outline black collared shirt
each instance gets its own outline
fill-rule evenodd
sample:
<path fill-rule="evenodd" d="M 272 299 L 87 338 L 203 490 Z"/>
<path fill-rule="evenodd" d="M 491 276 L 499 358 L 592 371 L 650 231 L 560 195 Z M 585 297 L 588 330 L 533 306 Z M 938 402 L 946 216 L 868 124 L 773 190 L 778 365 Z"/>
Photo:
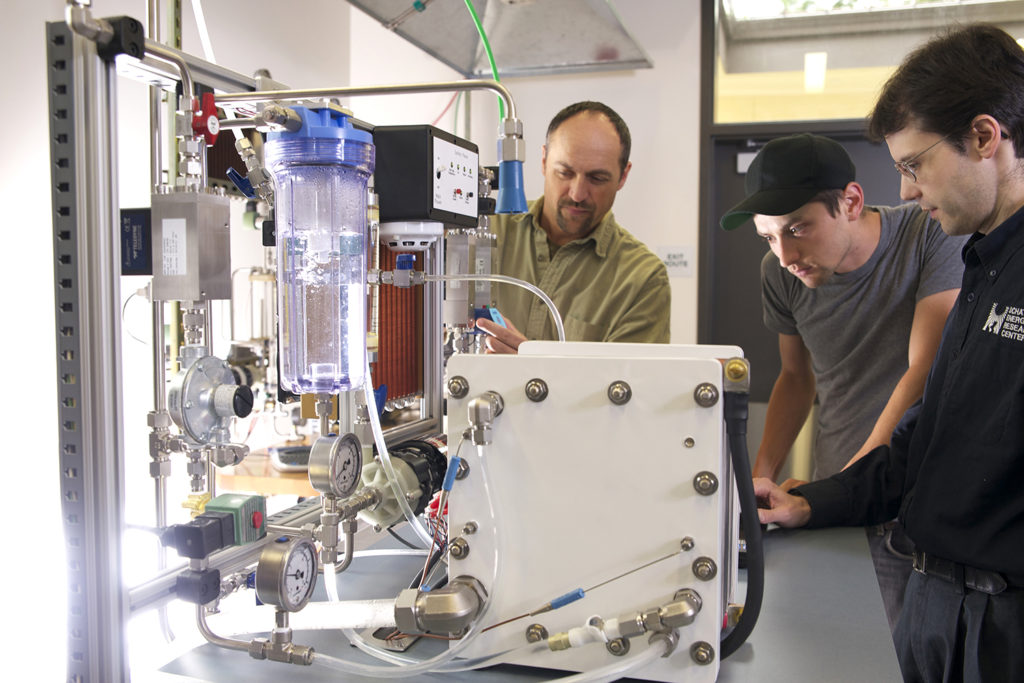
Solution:
<path fill-rule="evenodd" d="M 949 318 L 921 401 L 909 410 L 894 433 L 890 447 L 880 447 L 854 465 L 831 478 L 798 488 L 813 508 L 810 527 L 880 523 L 897 515 L 920 550 L 974 566 L 1024 577 L 1024 212 L 1022 208 L 988 235 L 974 234 L 963 249 L 965 269 L 959 298 Z"/>

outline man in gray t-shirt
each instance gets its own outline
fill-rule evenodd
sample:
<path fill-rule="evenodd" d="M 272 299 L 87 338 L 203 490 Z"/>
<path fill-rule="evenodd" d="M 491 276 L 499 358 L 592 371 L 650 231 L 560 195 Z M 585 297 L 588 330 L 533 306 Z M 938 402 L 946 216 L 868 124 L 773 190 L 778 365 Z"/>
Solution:
<path fill-rule="evenodd" d="M 803 134 L 770 141 L 753 160 L 746 178 L 747 198 L 722 218 L 722 228 L 733 229 L 753 218 L 759 236 L 771 247 L 761 263 L 764 323 L 778 334 L 782 368 L 769 400 L 764 434 L 753 468 L 753 476 L 776 479 L 817 395 L 819 406 L 813 459 L 815 480 L 829 476 L 877 446 L 886 443 L 902 415 L 921 395 L 947 316 L 955 300 L 962 275 L 961 238 L 950 238 L 914 204 L 895 208 L 865 206 L 863 188 L 855 180 L 855 167 L 842 146 L 826 137 Z M 899 546 L 900 530 L 891 523 L 884 529 L 869 528 L 869 541 L 890 626 L 895 627 L 912 562 L 892 552 L 893 537 Z"/>

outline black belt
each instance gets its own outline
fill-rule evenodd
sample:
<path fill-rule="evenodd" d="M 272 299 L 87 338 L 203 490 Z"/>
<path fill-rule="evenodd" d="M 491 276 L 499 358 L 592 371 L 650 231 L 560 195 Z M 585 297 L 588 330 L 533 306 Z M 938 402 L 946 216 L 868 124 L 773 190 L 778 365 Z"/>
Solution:
<path fill-rule="evenodd" d="M 998 572 L 980 569 L 935 556 L 924 552 L 915 550 L 913 554 L 913 569 L 921 573 L 948 581 L 954 584 L 993 595 L 1001 593 L 1009 587 L 1018 587 L 1024 584 Z"/>

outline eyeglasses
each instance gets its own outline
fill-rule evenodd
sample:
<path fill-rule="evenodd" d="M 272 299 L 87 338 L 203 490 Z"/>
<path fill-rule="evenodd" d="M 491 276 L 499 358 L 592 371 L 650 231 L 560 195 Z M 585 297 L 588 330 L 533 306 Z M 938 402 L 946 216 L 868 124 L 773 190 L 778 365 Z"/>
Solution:
<path fill-rule="evenodd" d="M 897 171 L 903 176 L 916 183 L 917 179 L 915 168 L 917 160 L 933 148 L 942 142 L 948 139 L 952 135 L 947 135 L 912 157 L 906 160 L 895 162 L 894 165 Z"/>

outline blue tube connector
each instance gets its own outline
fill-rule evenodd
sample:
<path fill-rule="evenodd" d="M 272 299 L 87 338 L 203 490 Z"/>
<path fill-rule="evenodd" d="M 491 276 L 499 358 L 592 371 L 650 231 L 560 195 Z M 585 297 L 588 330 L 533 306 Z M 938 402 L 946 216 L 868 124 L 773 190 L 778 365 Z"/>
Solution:
<path fill-rule="evenodd" d="M 562 607 L 585 597 L 584 589 L 578 588 L 556 598 L 529 614 L 532 616 L 548 612 Z"/>
<path fill-rule="evenodd" d="M 449 492 L 452 490 L 461 461 L 460 456 L 453 456 L 450 461 L 448 466 L 442 486 L 442 490 Z"/>
<path fill-rule="evenodd" d="M 524 190 L 522 161 L 510 160 L 511 161 L 500 161 L 498 179 L 499 185 L 496 202 L 496 213 L 502 214 L 517 213 L 524 213 L 528 210 Z"/>

